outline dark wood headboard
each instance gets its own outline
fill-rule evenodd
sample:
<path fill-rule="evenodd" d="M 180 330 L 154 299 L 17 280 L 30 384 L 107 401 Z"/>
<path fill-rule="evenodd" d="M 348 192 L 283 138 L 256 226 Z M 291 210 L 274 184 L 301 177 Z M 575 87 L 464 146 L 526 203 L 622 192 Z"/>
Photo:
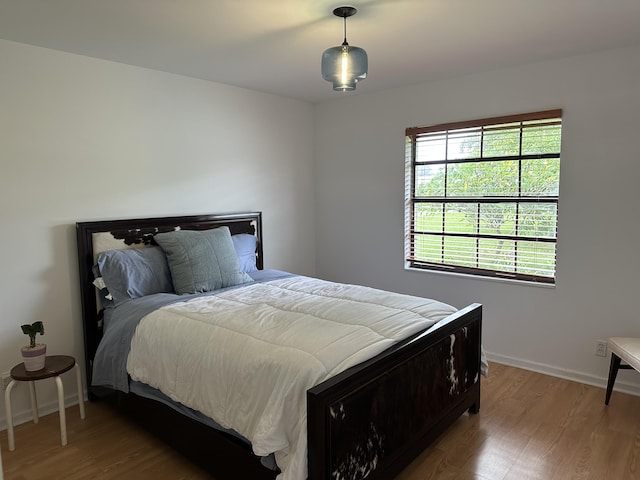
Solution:
<path fill-rule="evenodd" d="M 241 213 L 186 216 L 82 222 L 76 223 L 80 287 L 82 306 L 87 387 L 90 392 L 93 360 L 102 336 L 102 315 L 93 281 L 92 267 L 95 263 L 97 255 L 102 252 L 101 243 L 109 245 L 108 249 L 134 248 L 154 244 L 153 235 L 157 233 L 171 231 L 178 229 L 189 230 L 204 230 L 224 226 L 228 226 L 232 234 L 248 233 L 257 236 L 256 262 L 258 269 L 263 269 L 263 256 L 261 212 L 244 212 Z"/>

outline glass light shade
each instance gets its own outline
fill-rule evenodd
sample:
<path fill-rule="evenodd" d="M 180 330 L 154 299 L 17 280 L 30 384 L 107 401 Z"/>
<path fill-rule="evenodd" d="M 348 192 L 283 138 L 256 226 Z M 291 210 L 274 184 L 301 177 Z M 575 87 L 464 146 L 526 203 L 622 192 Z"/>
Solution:
<path fill-rule="evenodd" d="M 333 90 L 340 91 L 350 91 L 355 90 L 357 82 L 366 78 L 368 67 L 368 60 L 367 53 L 361 48 L 344 44 L 341 46 L 333 47 L 326 50 L 323 54 L 321 68 L 323 79 L 333 83 Z"/>

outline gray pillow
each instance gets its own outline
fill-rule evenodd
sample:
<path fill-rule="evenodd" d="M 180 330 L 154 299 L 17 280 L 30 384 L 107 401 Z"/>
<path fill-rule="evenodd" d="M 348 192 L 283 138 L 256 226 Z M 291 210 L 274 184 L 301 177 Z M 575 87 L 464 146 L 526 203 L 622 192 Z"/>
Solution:
<path fill-rule="evenodd" d="M 153 237 L 166 254 L 175 290 L 177 294 L 197 293 L 219 289 L 252 281 L 251 277 L 240 270 L 238 259 L 228 227 L 220 227 L 214 229 L 201 231 L 183 230 L 157 234 Z"/>
<path fill-rule="evenodd" d="M 148 247 L 139 249 L 112 250 L 100 254 L 97 260 L 97 268 L 112 299 L 114 305 L 118 305 L 128 300 L 156 293 L 173 292 L 173 287 L 169 268 L 165 254 L 160 247 Z"/>

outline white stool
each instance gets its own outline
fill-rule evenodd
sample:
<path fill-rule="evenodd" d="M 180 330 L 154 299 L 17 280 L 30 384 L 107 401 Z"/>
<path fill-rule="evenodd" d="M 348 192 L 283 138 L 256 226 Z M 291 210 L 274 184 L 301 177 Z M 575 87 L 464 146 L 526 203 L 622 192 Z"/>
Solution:
<path fill-rule="evenodd" d="M 82 387 L 81 372 L 73 356 L 55 355 L 46 357 L 44 369 L 36 371 L 27 371 L 23 362 L 13 368 L 10 374 L 12 379 L 5 391 L 5 401 L 9 450 L 14 451 L 15 445 L 11 401 L 11 392 L 17 381 L 29 381 L 31 404 L 34 424 L 39 422 L 36 393 L 34 383 L 35 381 L 54 377 L 57 386 L 61 439 L 62 446 L 67 445 L 67 438 L 63 383 L 59 376 L 75 367 L 77 382 L 78 399 L 81 419 L 85 418 L 84 398 Z"/>
<path fill-rule="evenodd" d="M 608 348 L 611 352 L 611 361 L 605 400 L 605 405 L 608 405 L 618 371 L 620 369 L 634 369 L 640 372 L 640 338 L 628 337 L 612 337 L 608 339 Z M 621 365 L 621 361 L 627 363 Z"/>

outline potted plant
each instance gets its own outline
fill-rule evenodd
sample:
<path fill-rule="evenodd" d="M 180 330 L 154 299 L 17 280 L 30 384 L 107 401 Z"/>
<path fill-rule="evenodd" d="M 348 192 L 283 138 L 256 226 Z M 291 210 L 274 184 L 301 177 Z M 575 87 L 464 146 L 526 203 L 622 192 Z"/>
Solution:
<path fill-rule="evenodd" d="M 21 348 L 22 357 L 27 371 L 35 371 L 43 369 L 45 364 L 46 344 L 38 343 L 37 345 L 35 339 L 37 334 L 44 335 L 44 327 L 42 321 L 38 321 L 31 324 L 25 324 L 21 326 L 22 332 L 30 337 L 30 345 Z"/>

